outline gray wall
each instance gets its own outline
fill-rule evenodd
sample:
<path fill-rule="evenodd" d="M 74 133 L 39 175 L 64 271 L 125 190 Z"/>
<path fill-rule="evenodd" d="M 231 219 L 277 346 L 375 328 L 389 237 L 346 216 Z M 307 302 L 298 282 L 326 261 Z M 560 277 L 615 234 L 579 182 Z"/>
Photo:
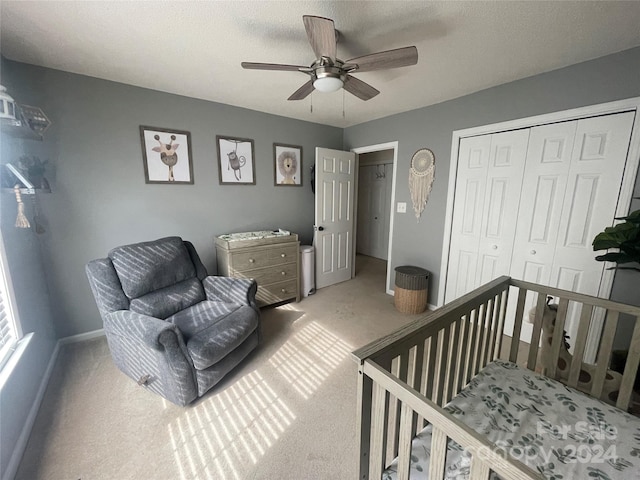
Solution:
<path fill-rule="evenodd" d="M 633 97 L 640 96 L 640 47 L 503 85 L 439 104 L 365 123 L 345 129 L 344 148 L 348 149 L 393 141 L 399 141 L 396 202 L 408 202 L 408 214 L 396 214 L 393 236 L 392 267 L 405 264 L 422 266 L 432 272 L 429 287 L 429 303 L 437 304 L 450 163 L 452 132 L 457 130 Z M 436 157 L 436 177 L 430 197 L 419 224 L 411 212 L 411 202 L 407 184 L 410 159 L 414 152 L 423 147 L 433 150 Z M 616 275 L 611 299 L 640 305 L 637 281 L 630 282 L 631 272 L 621 272 Z M 635 194 L 640 196 L 640 185 L 636 182 Z M 631 207 L 640 208 L 640 202 L 636 202 Z"/>
<path fill-rule="evenodd" d="M 53 168 L 49 174 L 52 191 L 42 209 L 47 231 L 42 241 L 46 273 L 54 302 L 55 329 L 58 336 L 63 337 L 99 329 L 102 325 L 84 273 L 84 265 L 91 259 L 104 256 L 114 246 L 171 235 L 178 235 L 193 242 L 209 272 L 215 273 L 214 235 L 251 230 L 284 228 L 300 234 L 304 243 L 311 242 L 314 217 L 314 199 L 309 182 L 315 147 L 342 148 L 343 129 L 291 119 L 63 72 L 7 61 L 5 66 L 19 88 L 13 93 L 17 101 L 42 107 L 53 123 L 41 145 L 33 141 L 34 149 L 48 147 Z M 195 185 L 147 185 L 144 178 L 139 129 L 140 125 L 186 130 L 191 133 Z M 228 135 L 255 140 L 256 186 L 221 186 L 218 182 L 215 135 Z M 274 187 L 273 142 L 301 145 L 303 149 L 303 187 Z"/>
<path fill-rule="evenodd" d="M 37 406 L 34 402 L 56 345 L 56 336 L 53 329 L 53 318 L 43 259 L 41 253 L 41 238 L 35 234 L 34 229 L 15 229 L 17 206 L 13 193 L 2 191 L 0 195 L 0 226 L 7 256 L 7 265 L 14 289 L 17 311 L 24 333 L 33 335 L 23 341 L 22 355 L 13 357 L 0 373 L 0 457 L 0 478 L 4 479 L 9 467 L 15 469 L 21 453 L 20 449 L 14 450 L 22 434 L 28 435 L 28 418 L 31 411 L 35 414 Z M 3 133 L 0 139 L 0 154 L 2 161 L 19 158 L 25 148 L 25 141 L 7 137 Z M 17 85 L 2 70 L 2 84 L 11 90 Z M 31 205 L 28 197 L 22 197 L 27 207 Z M 41 144 L 39 154 L 44 153 Z M 23 437 L 24 442 L 29 437 Z"/>

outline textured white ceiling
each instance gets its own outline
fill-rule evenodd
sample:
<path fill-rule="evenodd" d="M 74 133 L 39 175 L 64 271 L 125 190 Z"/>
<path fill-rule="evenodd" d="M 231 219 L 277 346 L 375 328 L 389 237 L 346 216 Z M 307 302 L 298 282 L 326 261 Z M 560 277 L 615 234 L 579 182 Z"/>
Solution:
<path fill-rule="evenodd" d="M 444 2 L 366 1 L 263 1 L 257 2 L 223 1 L 194 2 L 118 1 L 1 1 L 1 51 L 9 59 L 168 92 L 325 124 L 344 127 L 447 100 L 496 85 L 640 45 L 640 1 L 621 2 L 555 1 L 448 1 Z M 392 70 L 355 74 L 382 92 L 367 103 L 341 91 L 328 94 L 317 93 L 297 103 L 285 99 L 309 78 L 297 72 L 243 70 L 239 62 L 246 61 L 308 65 L 315 59 L 305 33 L 302 16 L 308 14 L 332 18 L 341 35 L 337 56 L 342 59 L 416 44 L 419 54 L 418 65 Z"/>

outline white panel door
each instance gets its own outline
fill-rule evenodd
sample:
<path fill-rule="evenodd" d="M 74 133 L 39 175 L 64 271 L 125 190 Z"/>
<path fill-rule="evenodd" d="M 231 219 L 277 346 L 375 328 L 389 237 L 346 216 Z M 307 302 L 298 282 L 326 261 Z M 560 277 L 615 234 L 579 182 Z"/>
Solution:
<path fill-rule="evenodd" d="M 525 129 L 483 136 L 464 138 L 460 142 L 457 178 L 445 299 L 448 302 L 501 275 L 509 273 L 512 250 L 529 132 Z"/>
<path fill-rule="evenodd" d="M 475 287 L 480 286 L 502 275 L 508 275 L 511 269 L 511 262 L 526 158 L 529 135 L 529 128 L 491 135 L 491 152 L 488 165 L 482 225 L 480 235 Z"/>
<path fill-rule="evenodd" d="M 485 187 L 491 148 L 491 135 L 464 138 L 460 140 L 451 237 L 445 295 L 445 302 L 449 302 L 476 288 L 476 270 L 485 194 Z"/>
<path fill-rule="evenodd" d="M 348 280 L 352 277 L 353 239 L 353 232 L 355 164 L 355 153 L 321 148 L 316 148 L 316 185 L 314 238 L 316 266 L 316 287 L 321 288 L 340 282 Z"/>
<path fill-rule="evenodd" d="M 626 162 L 634 116 L 634 111 L 618 114 L 584 119 L 578 121 L 568 178 L 559 225 L 557 246 L 549 284 L 556 287 L 590 295 L 598 296 L 604 267 L 604 263 L 595 261 L 596 254 L 592 248 L 593 238 L 606 227 L 613 224 L 623 174 Z M 569 310 L 565 330 L 574 339 L 577 332 L 578 312 Z"/>
<path fill-rule="evenodd" d="M 515 278 L 545 285 L 549 285 L 554 258 L 562 209 L 571 161 L 577 121 L 567 122 L 536 127 L 531 129 L 522 189 L 522 196 L 519 209 L 510 276 Z M 512 336 L 515 311 L 515 297 L 509 303 L 505 324 L 505 333 Z M 528 323 L 523 323 L 521 337 L 528 340 L 531 336 L 532 326 Z M 525 306 L 525 312 L 535 305 L 536 297 L 529 293 Z"/>

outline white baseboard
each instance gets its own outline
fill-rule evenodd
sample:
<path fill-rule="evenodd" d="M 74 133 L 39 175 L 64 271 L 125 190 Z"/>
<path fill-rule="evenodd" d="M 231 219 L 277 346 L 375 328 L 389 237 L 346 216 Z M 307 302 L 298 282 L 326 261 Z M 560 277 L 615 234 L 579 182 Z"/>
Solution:
<path fill-rule="evenodd" d="M 104 329 L 99 329 L 92 331 L 83 333 L 62 338 L 58 340 L 58 345 L 64 345 L 68 344 L 75 343 L 101 337 L 105 335 Z"/>
<path fill-rule="evenodd" d="M 26 448 L 34 424 L 52 373 L 60 348 L 60 341 L 58 341 L 51 356 L 30 410 L 20 435 L 14 447 L 13 452 L 10 458 L 4 475 L 3 480 L 13 480 L 16 474 Z"/>

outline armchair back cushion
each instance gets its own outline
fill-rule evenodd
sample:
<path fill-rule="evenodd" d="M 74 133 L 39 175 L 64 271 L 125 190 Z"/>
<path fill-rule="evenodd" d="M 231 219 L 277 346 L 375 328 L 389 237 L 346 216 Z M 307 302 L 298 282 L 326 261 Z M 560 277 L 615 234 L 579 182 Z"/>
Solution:
<path fill-rule="evenodd" d="M 123 291 L 129 299 L 136 298 L 153 291 L 196 277 L 196 273 L 194 265 L 182 239 L 178 237 L 168 237 L 162 239 L 114 248 L 109 252 L 108 256 L 112 261 L 121 283 Z"/>

